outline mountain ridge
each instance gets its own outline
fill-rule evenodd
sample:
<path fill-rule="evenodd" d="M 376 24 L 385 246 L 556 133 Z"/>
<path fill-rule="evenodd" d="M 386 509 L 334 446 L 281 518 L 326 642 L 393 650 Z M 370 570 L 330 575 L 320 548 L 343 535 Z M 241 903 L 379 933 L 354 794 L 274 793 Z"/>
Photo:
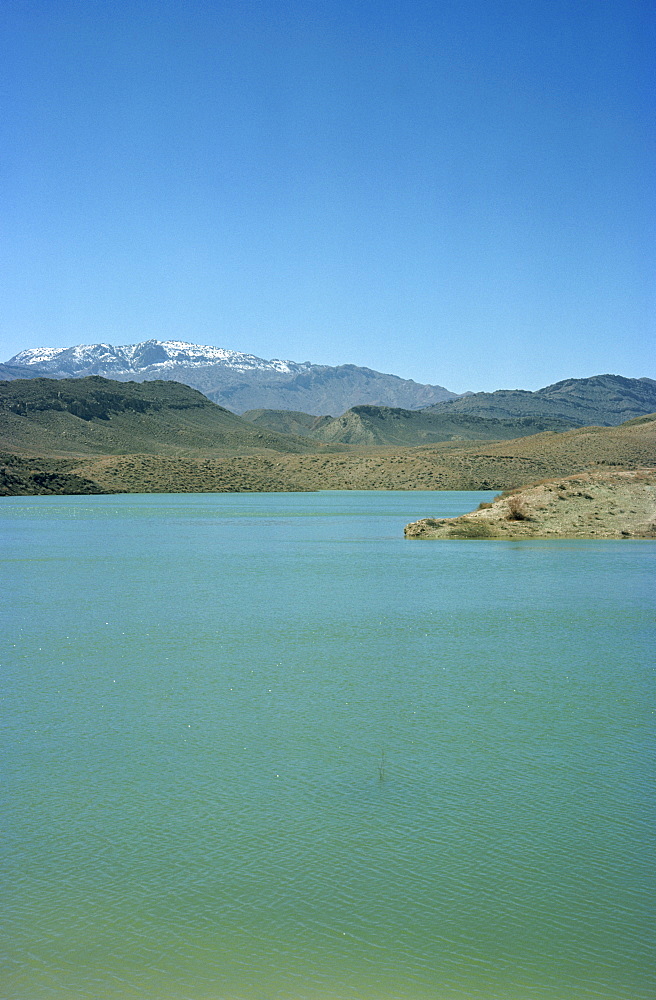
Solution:
<path fill-rule="evenodd" d="M 584 426 L 595 424 L 602 426 L 615 426 L 630 419 L 656 410 L 656 381 L 645 377 L 634 379 L 612 374 L 604 374 L 578 379 L 565 379 L 535 391 L 501 389 L 491 393 L 472 393 L 432 404 L 422 411 L 436 413 L 465 414 L 503 419 L 540 416 L 570 421 L 572 426 Z"/>
<path fill-rule="evenodd" d="M 441 441 L 510 439 L 548 431 L 561 432 L 571 428 L 586 426 L 613 426 L 656 411 L 656 382 L 647 378 L 631 379 L 613 375 L 602 375 L 579 380 L 568 379 L 534 392 L 523 390 L 499 390 L 494 393 L 475 394 L 416 410 L 362 404 L 351 408 L 340 416 L 332 419 L 287 411 L 261 409 L 244 413 L 244 418 L 262 427 L 279 432 L 301 434 L 318 441 L 364 446 L 391 445 L 417 446 Z"/>
<path fill-rule="evenodd" d="M 456 441 L 478 441 L 509 439 L 549 431 L 565 431 L 573 426 L 572 422 L 551 418 L 528 417 L 506 418 L 484 417 L 466 414 L 434 413 L 429 410 L 411 410 L 363 404 L 353 407 L 337 418 L 327 416 L 319 417 L 291 411 L 269 410 L 262 409 L 245 412 L 242 417 L 260 427 L 283 433 L 292 433 L 327 443 L 339 443 L 358 446 L 403 446 L 414 447 L 435 442 Z"/>
<path fill-rule="evenodd" d="M 114 346 L 109 344 L 81 345 L 69 348 L 34 348 L 19 352 L 0 367 L 0 380 L 30 377 L 77 378 L 96 375 L 121 381 L 171 380 L 181 382 L 199 390 L 211 400 L 237 413 L 259 408 L 300 410 L 318 415 L 343 412 L 352 406 L 363 403 L 420 408 L 457 395 L 442 386 L 425 385 L 393 375 L 354 365 L 327 366 L 274 359 L 268 361 L 249 354 L 183 341 L 159 341 L 153 339 L 136 344 Z"/>
<path fill-rule="evenodd" d="M 501 389 L 491 392 L 456 394 L 441 386 L 432 386 L 350 364 L 331 366 L 277 359 L 266 360 L 251 354 L 178 340 L 152 340 L 117 346 L 109 344 L 79 345 L 67 348 L 32 348 L 20 352 L 0 366 L 0 382 L 28 378 L 82 378 L 95 375 L 121 382 L 177 381 L 200 391 L 211 401 L 237 414 L 248 413 L 251 421 L 279 433 L 290 433 L 325 441 L 378 444 L 418 444 L 447 439 L 480 439 L 488 434 L 473 418 L 504 422 L 488 428 L 490 434 L 524 432 L 592 425 L 611 426 L 656 410 L 656 381 L 648 378 L 631 379 L 611 374 L 561 380 L 534 391 L 519 389 Z M 350 413 L 364 406 L 380 408 L 377 430 L 372 429 L 372 414 Z M 344 422 L 349 413 L 351 425 L 359 419 L 361 426 L 348 432 Z M 323 419 L 326 414 L 342 414 L 331 419 L 342 422 L 338 427 Z M 396 419 L 381 410 L 399 410 Z M 295 420 L 284 418 L 283 413 L 297 413 Z M 396 433 L 388 433 L 395 419 Z M 410 419 L 412 413 L 424 415 Z"/>
<path fill-rule="evenodd" d="M 35 366 L 42 370 L 73 375 L 79 371 L 89 375 L 102 373 L 93 369 L 112 369 L 123 374 L 136 373 L 145 368 L 164 371 L 181 364 L 189 366 L 203 366 L 210 363 L 245 371 L 252 369 L 277 371 L 287 373 L 303 370 L 310 366 L 310 362 L 298 363 L 273 359 L 268 361 L 253 355 L 207 345 L 199 345 L 184 341 L 161 341 L 151 339 L 137 344 L 119 345 L 103 344 L 79 345 L 68 348 L 35 348 L 22 351 L 12 357 L 6 364 L 24 367 Z"/>

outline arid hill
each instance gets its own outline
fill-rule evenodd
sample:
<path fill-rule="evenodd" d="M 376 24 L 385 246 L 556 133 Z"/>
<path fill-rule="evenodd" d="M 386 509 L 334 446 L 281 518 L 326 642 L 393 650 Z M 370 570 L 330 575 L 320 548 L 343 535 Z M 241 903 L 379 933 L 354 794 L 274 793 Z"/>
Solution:
<path fill-rule="evenodd" d="M 198 391 L 180 383 L 170 381 L 118 382 L 97 376 L 57 380 L 43 378 L 0 382 L 0 440 L 5 451 L 56 456 L 95 454 L 119 454 L 142 453 L 178 455 L 182 453 L 232 454 L 268 450 L 287 452 L 317 451 L 319 446 L 305 438 L 279 434 L 257 427 L 209 400 Z"/>
<path fill-rule="evenodd" d="M 355 448 L 342 445 L 340 452 L 324 450 L 295 454 L 272 451 L 246 454 L 206 453 L 94 455 L 66 459 L 5 456 L 5 468 L 14 477 L 12 492 L 34 492 L 32 476 L 43 472 L 76 475 L 106 492 L 196 492 L 295 491 L 330 489 L 424 490 L 464 490 L 517 488 L 540 479 L 602 469 L 634 469 L 656 465 L 656 415 L 611 428 L 592 427 L 560 433 L 546 433 L 514 440 L 464 444 L 452 442 L 417 448 Z M 25 482 L 22 489 L 15 480 L 20 470 Z"/>
<path fill-rule="evenodd" d="M 352 408 L 340 417 L 320 424 L 308 433 L 314 440 L 363 446 L 385 445 L 414 446 L 447 441 L 484 441 L 510 439 L 546 431 L 564 431 L 572 426 L 571 422 L 556 419 L 535 417 L 501 418 L 433 412 L 429 410 L 411 410 L 379 406 L 363 405 Z"/>
<path fill-rule="evenodd" d="M 423 519 L 405 526 L 405 537 L 416 539 L 464 539 L 643 538 L 656 539 L 656 470 L 652 468 L 629 471 L 597 471 L 556 478 L 503 495 L 490 504 L 484 504 L 477 510 L 456 518 Z"/>
<path fill-rule="evenodd" d="M 334 419 L 331 415 L 325 415 L 319 416 L 299 411 L 276 409 L 261 409 L 246 410 L 241 416 L 261 429 L 273 430 L 278 433 L 282 433 L 305 436 L 315 440 L 315 432 L 326 424 L 330 424 Z"/>
<path fill-rule="evenodd" d="M 656 410 L 656 382 L 649 379 L 629 379 L 613 375 L 604 375 L 583 379 L 570 379 L 534 392 L 519 390 L 500 390 L 496 392 L 471 394 L 418 409 L 368 404 L 354 406 L 338 417 L 330 418 L 295 412 L 260 409 L 244 415 L 262 428 L 307 436 L 317 441 L 363 446 L 392 445 L 409 447 L 445 441 L 476 441 L 512 439 L 548 431 L 560 431 L 583 426 L 613 426 Z"/>

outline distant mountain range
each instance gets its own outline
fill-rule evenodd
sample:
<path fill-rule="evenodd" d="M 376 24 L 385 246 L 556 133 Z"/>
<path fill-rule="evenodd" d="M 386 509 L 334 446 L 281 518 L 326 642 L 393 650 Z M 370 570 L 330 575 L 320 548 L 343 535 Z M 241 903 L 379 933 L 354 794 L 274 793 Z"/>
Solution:
<path fill-rule="evenodd" d="M 509 439 L 537 433 L 591 425 L 614 426 L 633 418 L 656 412 L 656 381 L 648 378 L 632 379 L 610 374 L 561 381 L 534 392 L 502 389 L 491 393 L 471 393 L 459 396 L 440 386 L 425 385 L 349 364 L 333 367 L 275 359 L 266 361 L 253 355 L 179 341 L 148 341 L 134 345 L 116 346 L 101 344 L 68 348 L 38 348 L 20 352 L 0 367 L 0 380 L 33 379 L 83 379 L 94 375 L 122 382 L 174 381 L 196 389 L 225 409 L 243 415 L 262 432 L 288 435 L 336 445 L 417 445 L 440 441 Z"/>
<path fill-rule="evenodd" d="M 263 452 L 285 454 L 344 452 L 374 446 L 415 447 L 447 442 L 488 442 L 523 438 L 546 431 L 561 432 L 577 425 L 571 420 L 550 416 L 481 416 L 446 407 L 442 410 L 432 407 L 419 411 L 366 405 L 353 407 L 337 419 L 290 411 L 255 410 L 239 416 L 215 404 L 193 388 L 173 381 L 122 382 L 95 376 L 74 379 L 17 379 L 0 381 L 0 441 L 3 452 L 48 456 L 115 455 L 207 456 L 246 455 Z M 633 413 L 642 406 L 656 412 L 656 382 L 615 378 L 613 394 L 609 390 L 608 375 L 584 381 L 585 416 L 590 424 L 614 423 L 618 411 Z M 597 410 L 593 412 L 593 392 L 590 383 L 598 382 Z M 634 381 L 638 382 L 643 394 L 637 400 Z M 523 400 L 542 394 L 516 393 Z M 574 382 L 565 396 L 572 404 Z"/>
<path fill-rule="evenodd" d="M 481 416 L 501 419 L 518 418 L 549 418 L 568 421 L 572 427 L 590 425 L 615 426 L 630 419 L 656 411 L 656 381 L 649 378 L 632 379 L 610 374 L 580 379 L 567 379 L 533 392 L 518 390 L 500 390 L 490 393 L 472 393 L 447 401 L 441 401 L 429 407 L 427 412 L 443 414 Z"/>
<path fill-rule="evenodd" d="M 272 359 L 268 361 L 249 354 L 179 341 L 150 340 L 136 345 L 115 346 L 106 344 L 84 345 L 68 348 L 39 348 L 22 351 L 0 366 L 0 380 L 43 377 L 54 378 L 78 378 L 96 375 L 121 381 L 171 380 L 183 383 L 199 390 L 211 400 L 237 413 L 254 408 L 293 409 L 316 415 L 329 414 L 338 415 L 355 405 L 366 403 L 415 409 L 457 397 L 442 386 L 427 385 L 354 365 L 328 366 Z"/>
<path fill-rule="evenodd" d="M 396 445 L 413 446 L 451 440 L 496 440 L 516 438 L 547 431 L 560 431 L 583 426 L 616 426 L 628 420 L 656 412 L 656 381 L 647 378 L 629 379 L 613 375 L 602 375 L 584 379 L 565 380 L 535 392 L 512 390 L 467 395 L 417 410 L 366 405 L 353 407 L 337 419 L 287 411 L 259 409 L 245 412 L 242 417 L 261 427 L 281 433 L 304 435 L 318 441 L 356 445 Z"/>

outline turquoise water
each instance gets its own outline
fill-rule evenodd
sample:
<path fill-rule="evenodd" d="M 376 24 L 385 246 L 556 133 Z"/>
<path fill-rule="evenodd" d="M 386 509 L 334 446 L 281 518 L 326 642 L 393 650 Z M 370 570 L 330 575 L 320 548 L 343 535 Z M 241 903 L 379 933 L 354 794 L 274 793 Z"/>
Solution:
<path fill-rule="evenodd" d="M 7 1000 L 466 1000 L 644 1000 L 655 997 L 653 878 L 654 580 L 656 546 L 647 542 L 425 542 L 403 540 L 403 524 L 420 516 L 461 514 L 490 494 L 338 492 L 311 494 L 179 495 L 10 498 L 0 506 L 3 585 L 4 820 L 1 996 Z"/>

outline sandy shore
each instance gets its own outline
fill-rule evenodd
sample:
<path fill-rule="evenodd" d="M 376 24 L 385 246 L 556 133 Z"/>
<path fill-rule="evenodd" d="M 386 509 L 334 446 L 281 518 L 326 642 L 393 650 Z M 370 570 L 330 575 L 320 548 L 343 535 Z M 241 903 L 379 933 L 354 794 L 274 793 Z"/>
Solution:
<path fill-rule="evenodd" d="M 441 538 L 472 539 L 527 538 L 656 538 L 656 469 L 645 468 L 629 471 L 588 472 L 552 479 L 502 495 L 491 504 L 457 518 L 443 519 L 426 518 L 405 526 L 405 535 L 409 538 Z"/>

